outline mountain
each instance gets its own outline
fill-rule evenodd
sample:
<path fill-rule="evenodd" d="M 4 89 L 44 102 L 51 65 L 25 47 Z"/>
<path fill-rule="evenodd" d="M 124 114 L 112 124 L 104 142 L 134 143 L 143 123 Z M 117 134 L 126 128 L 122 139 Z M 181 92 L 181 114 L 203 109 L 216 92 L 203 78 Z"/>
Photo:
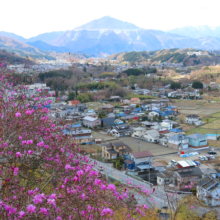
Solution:
<path fill-rule="evenodd" d="M 183 48 L 188 47 L 200 49 L 209 50 L 220 49 L 219 40 L 218 38 L 208 37 L 194 38 L 186 36 L 182 36 L 175 33 L 164 32 L 157 30 L 150 30 L 142 29 L 132 24 L 125 22 L 120 21 L 116 19 L 109 17 L 104 17 L 99 19 L 92 21 L 87 24 L 81 26 L 72 30 L 65 32 L 63 35 L 52 41 L 52 45 L 59 47 L 64 47 L 68 48 L 72 52 L 81 52 L 90 54 L 94 54 L 98 55 L 102 52 L 110 54 L 121 52 L 135 51 L 156 50 L 166 49 L 173 48 Z M 203 29 L 204 34 L 208 32 L 208 26 L 205 32 L 205 25 Z"/>
<path fill-rule="evenodd" d="M 19 41 L 15 40 L 11 38 L 0 36 L 0 49 L 2 50 L 6 50 L 22 57 L 30 56 L 33 58 L 43 58 L 43 57 L 47 59 L 55 59 L 54 57 L 50 56 L 49 52 L 40 50 L 34 47 Z"/>
<path fill-rule="evenodd" d="M 13 33 L 6 32 L 2 31 L 0 31 L 0 36 L 2 36 L 6 37 L 11 38 L 18 41 L 25 42 L 28 40 L 20 36 Z"/>
<path fill-rule="evenodd" d="M 79 30 L 98 30 L 102 29 L 107 30 L 136 30 L 141 29 L 133 24 L 116 19 L 109 16 L 105 16 L 100 19 L 97 19 L 90 22 L 74 29 Z"/>
<path fill-rule="evenodd" d="M 27 42 L 30 42 L 41 41 L 46 43 L 49 44 L 55 39 L 59 37 L 65 33 L 65 31 L 60 31 L 56 32 L 44 33 L 28 39 L 27 38 Z"/>
<path fill-rule="evenodd" d="M 177 34 L 182 36 L 186 36 L 192 38 L 196 38 L 211 37 L 215 37 L 220 38 L 220 27 L 212 28 L 206 25 L 202 25 L 204 26 L 195 26 L 197 27 L 188 26 L 180 28 L 178 28 L 171 30 L 167 31 L 170 33 Z"/>
<path fill-rule="evenodd" d="M 31 42 L 30 42 L 25 43 L 41 50 L 51 51 L 62 52 L 60 53 L 65 53 L 69 52 L 68 48 L 64 47 L 59 47 L 53 46 L 42 41 L 38 40 L 39 41 Z"/>

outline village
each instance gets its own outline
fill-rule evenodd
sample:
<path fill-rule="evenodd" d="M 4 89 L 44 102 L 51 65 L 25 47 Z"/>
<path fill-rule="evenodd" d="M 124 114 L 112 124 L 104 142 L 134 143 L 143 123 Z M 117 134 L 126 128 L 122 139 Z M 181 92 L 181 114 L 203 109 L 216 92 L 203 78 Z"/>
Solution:
<path fill-rule="evenodd" d="M 174 102 L 167 91 L 166 87 L 160 90 L 160 96 L 153 99 L 143 101 L 138 98 L 125 99 L 118 96 L 112 96 L 106 101 L 83 103 L 77 100 L 64 101 L 65 97 L 58 102 L 52 96 L 55 92 L 44 84 L 38 83 L 27 86 L 26 91 L 27 98 L 37 94 L 40 90 L 46 90 L 49 95 L 40 101 L 51 100 L 51 104 L 44 106 L 49 109 L 48 117 L 63 129 L 63 135 L 70 136 L 74 144 L 79 145 L 83 152 L 101 164 L 97 168 L 101 173 L 105 174 L 106 164 L 122 173 L 154 186 L 163 187 L 169 191 L 177 191 L 180 193 L 189 193 L 193 190 L 184 187 L 190 183 L 193 183 L 192 188 L 196 189 L 197 197 L 211 206 L 219 206 L 219 197 L 220 171 L 217 166 L 220 162 L 218 145 L 219 134 L 212 129 L 202 128 L 208 125 L 207 120 L 208 115 L 201 115 L 202 110 L 198 111 L 195 107 L 190 107 L 190 103 L 197 101 L 201 103 L 201 97 L 198 95 L 200 90 L 195 90 L 190 94 L 191 100 L 186 98 L 179 102 Z M 218 106 L 214 109 L 210 108 L 210 115 L 219 114 Z M 120 182 L 120 176 L 108 175 L 114 181 Z M 134 95 L 145 91 L 135 88 Z M 184 98 L 185 93 L 180 91 Z M 61 125 L 62 121 L 66 126 Z M 37 110 L 37 105 L 33 107 Z"/>

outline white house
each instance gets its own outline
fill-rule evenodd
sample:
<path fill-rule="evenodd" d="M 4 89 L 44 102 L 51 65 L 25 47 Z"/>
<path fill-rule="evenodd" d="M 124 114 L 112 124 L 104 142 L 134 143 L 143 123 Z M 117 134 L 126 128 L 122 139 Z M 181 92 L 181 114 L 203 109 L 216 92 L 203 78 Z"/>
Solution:
<path fill-rule="evenodd" d="M 153 119 L 153 117 L 157 115 L 158 117 L 159 115 L 160 114 L 154 111 L 150 112 L 149 111 L 148 117 L 152 119 Z"/>
<path fill-rule="evenodd" d="M 191 115 L 187 115 L 185 121 L 187 123 L 191 124 L 200 125 L 202 122 L 199 116 L 194 114 L 189 114 Z"/>
<path fill-rule="evenodd" d="M 101 121 L 102 120 L 98 119 L 88 116 L 87 116 L 83 118 L 83 125 L 87 126 L 91 128 L 92 128 L 96 126 L 101 125 Z"/>
<path fill-rule="evenodd" d="M 140 164 L 149 164 L 153 162 L 153 154 L 152 156 L 151 152 L 147 151 L 144 151 L 140 152 L 134 152 L 130 153 L 130 155 L 129 156 L 131 160 L 135 162 L 135 166 L 139 165 Z"/>
<path fill-rule="evenodd" d="M 188 148 L 189 138 L 182 134 L 177 134 L 179 135 L 176 135 L 169 137 L 168 142 L 168 147 L 179 150 L 180 149 L 184 149 Z"/>
<path fill-rule="evenodd" d="M 146 130 L 142 138 L 147 141 L 150 142 L 157 143 L 159 140 L 159 132 L 156 130 Z"/>
<path fill-rule="evenodd" d="M 142 127 L 136 127 L 138 128 L 134 128 L 133 132 L 132 137 L 136 138 L 140 138 L 145 134 L 146 128 Z"/>
<path fill-rule="evenodd" d="M 161 126 L 165 127 L 169 130 L 171 130 L 172 129 L 174 125 L 178 125 L 178 123 L 174 121 L 170 120 L 166 119 L 168 120 L 164 120 L 161 122 Z"/>

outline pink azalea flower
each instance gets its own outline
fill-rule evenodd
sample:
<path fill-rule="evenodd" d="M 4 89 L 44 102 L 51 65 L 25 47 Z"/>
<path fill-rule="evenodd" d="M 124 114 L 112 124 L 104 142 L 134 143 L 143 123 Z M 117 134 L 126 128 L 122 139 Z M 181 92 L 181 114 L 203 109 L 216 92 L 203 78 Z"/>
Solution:
<path fill-rule="evenodd" d="M 16 157 L 20 158 L 19 157 L 21 158 L 22 156 L 21 152 L 16 152 Z"/>
<path fill-rule="evenodd" d="M 28 208 L 26 208 L 29 214 L 30 213 L 33 214 L 31 213 L 36 213 L 36 206 L 35 206 L 31 204 L 28 206 L 26 207 Z"/>
<path fill-rule="evenodd" d="M 21 113 L 20 112 L 16 112 L 18 113 L 15 113 L 15 117 L 21 117 Z"/>

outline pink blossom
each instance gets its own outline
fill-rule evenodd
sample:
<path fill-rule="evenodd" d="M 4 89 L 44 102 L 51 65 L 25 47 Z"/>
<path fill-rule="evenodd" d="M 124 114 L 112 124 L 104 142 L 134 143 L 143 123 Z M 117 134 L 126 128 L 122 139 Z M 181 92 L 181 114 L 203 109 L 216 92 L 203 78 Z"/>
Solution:
<path fill-rule="evenodd" d="M 24 211 L 20 211 L 19 214 L 19 218 L 23 218 L 25 216 L 25 212 Z"/>
<path fill-rule="evenodd" d="M 109 189 L 113 191 L 115 190 L 115 185 L 113 184 L 109 184 L 108 186 L 108 190 Z"/>
<path fill-rule="evenodd" d="M 18 113 L 15 113 L 15 117 L 21 117 L 21 113 L 20 112 L 16 112 Z"/>
<path fill-rule="evenodd" d="M 19 169 L 20 168 L 16 167 L 14 169 L 13 175 L 14 173 L 14 176 L 17 176 L 18 174 Z"/>
<path fill-rule="evenodd" d="M 21 152 L 16 152 L 16 157 L 20 158 L 19 157 L 21 158 L 22 156 Z"/>
<path fill-rule="evenodd" d="M 35 206 L 31 204 L 28 206 L 27 205 L 27 209 L 28 213 L 32 213 L 31 214 L 36 212 L 36 206 Z"/>
<path fill-rule="evenodd" d="M 22 136 L 19 136 L 19 140 L 22 140 Z"/>
<path fill-rule="evenodd" d="M 48 210 L 45 208 L 40 208 L 39 214 L 40 213 L 42 213 L 46 215 L 48 214 Z"/>
<path fill-rule="evenodd" d="M 104 208 L 101 212 L 101 216 L 104 216 L 109 214 L 112 215 L 115 213 L 109 208 Z"/>
<path fill-rule="evenodd" d="M 33 152 L 32 150 L 28 150 L 28 154 L 30 155 L 34 153 Z"/>

